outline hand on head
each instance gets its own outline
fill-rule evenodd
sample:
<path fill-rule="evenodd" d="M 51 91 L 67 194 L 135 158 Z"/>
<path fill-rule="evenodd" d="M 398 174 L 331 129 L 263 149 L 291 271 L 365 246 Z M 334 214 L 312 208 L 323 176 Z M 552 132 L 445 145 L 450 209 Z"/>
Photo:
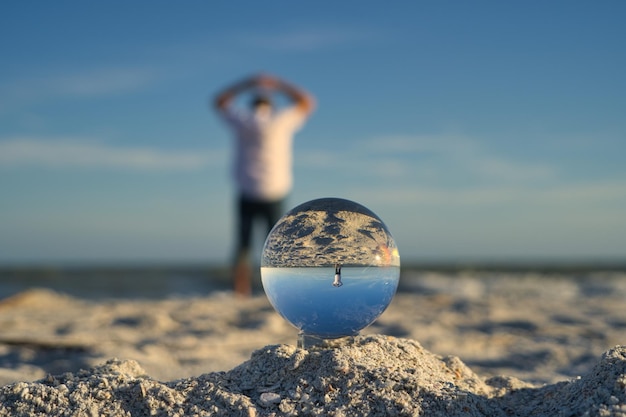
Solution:
<path fill-rule="evenodd" d="M 254 78 L 256 86 L 267 89 L 276 89 L 280 83 L 279 79 L 275 77 L 268 74 L 261 73 Z"/>

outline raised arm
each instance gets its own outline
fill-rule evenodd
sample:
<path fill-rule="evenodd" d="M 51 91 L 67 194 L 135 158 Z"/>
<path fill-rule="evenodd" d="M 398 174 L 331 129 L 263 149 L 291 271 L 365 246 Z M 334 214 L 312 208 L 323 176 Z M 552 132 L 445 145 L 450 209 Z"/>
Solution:
<path fill-rule="evenodd" d="M 308 115 L 314 111 L 316 105 L 314 97 L 304 89 L 279 78 L 268 76 L 260 76 L 259 81 L 261 85 L 267 88 L 271 88 L 284 94 L 292 100 L 299 110 Z"/>
<path fill-rule="evenodd" d="M 238 94 L 257 88 L 264 89 L 268 91 L 276 91 L 285 94 L 295 105 L 301 112 L 308 116 L 315 108 L 315 100 L 312 95 L 302 88 L 288 82 L 277 77 L 265 74 L 260 74 L 243 79 L 229 86 L 217 94 L 214 101 L 214 105 L 218 110 L 222 110 L 226 108 Z"/>
<path fill-rule="evenodd" d="M 214 105 L 216 109 L 221 110 L 225 109 L 232 101 L 237 95 L 248 90 L 255 88 L 258 84 L 258 77 L 252 76 L 254 77 L 249 77 L 235 83 L 227 87 L 223 90 L 219 92 L 216 96 L 214 100 Z"/>

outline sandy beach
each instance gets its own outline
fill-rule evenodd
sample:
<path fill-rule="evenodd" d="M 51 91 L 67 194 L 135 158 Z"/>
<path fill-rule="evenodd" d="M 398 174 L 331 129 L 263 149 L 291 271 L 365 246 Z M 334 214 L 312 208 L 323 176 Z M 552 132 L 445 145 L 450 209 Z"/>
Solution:
<path fill-rule="evenodd" d="M 178 415 L 490 415 L 591 415 L 626 416 L 626 275 L 622 272 L 587 272 L 583 274 L 547 274 L 523 272 L 412 272 L 403 275 L 398 293 L 385 313 L 358 337 L 338 340 L 333 345 L 305 350 L 295 348 L 297 331 L 275 312 L 262 292 L 247 300 L 236 299 L 229 290 L 215 291 L 205 295 L 164 297 L 157 299 L 87 299 L 36 287 L 0 300 L 0 415 Z"/>

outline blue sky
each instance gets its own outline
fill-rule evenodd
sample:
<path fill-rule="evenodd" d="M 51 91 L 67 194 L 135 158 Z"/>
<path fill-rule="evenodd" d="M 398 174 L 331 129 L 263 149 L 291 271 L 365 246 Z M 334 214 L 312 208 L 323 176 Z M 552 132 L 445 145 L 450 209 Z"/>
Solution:
<path fill-rule="evenodd" d="M 174 1 L 64 1 L 2 2 L 0 12 L 0 264 L 72 262 L 228 262 L 232 248 L 234 191 L 230 177 L 231 140 L 228 131 L 207 106 L 209 98 L 226 84 L 257 71 L 273 72 L 305 87 L 317 97 L 319 108 L 295 140 L 295 187 L 289 198 L 290 207 L 318 197 L 335 196 L 354 200 L 373 210 L 387 223 L 398 244 L 403 261 L 625 260 L 626 244 L 626 2 L 537 1 L 511 2 L 492 1 L 302 2 Z"/>

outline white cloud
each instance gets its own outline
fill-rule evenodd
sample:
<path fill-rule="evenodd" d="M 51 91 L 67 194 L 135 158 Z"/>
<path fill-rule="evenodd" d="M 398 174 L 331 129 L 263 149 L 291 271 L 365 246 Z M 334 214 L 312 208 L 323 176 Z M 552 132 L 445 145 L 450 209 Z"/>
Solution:
<path fill-rule="evenodd" d="M 525 184 L 555 181 L 557 174 L 556 168 L 549 165 L 512 159 L 492 152 L 476 140 L 458 135 L 444 135 L 383 136 L 361 141 L 353 147 L 340 150 L 315 149 L 297 154 L 296 166 L 308 169 L 336 170 L 345 173 L 349 172 L 354 177 L 370 178 L 374 177 L 380 180 L 399 181 L 412 184 L 434 184 L 440 182 L 452 183 L 459 182 L 477 182 L 489 184 Z"/>
<path fill-rule="evenodd" d="M 0 86 L 0 111 L 16 108 L 53 99 L 91 97 L 104 96 L 136 91 L 154 83 L 160 77 L 155 70 L 137 67 L 126 68 L 118 67 L 111 67 L 62 73 L 46 73 L 42 75 L 10 80 Z"/>
<path fill-rule="evenodd" d="M 71 139 L 14 138 L 10 140 L 0 141 L 0 168 L 43 167 L 47 168 L 100 169 L 117 169 L 144 171 L 187 171 L 203 169 L 210 165 L 223 164 L 227 153 L 223 150 L 215 151 L 179 150 L 175 151 L 162 149 L 143 147 L 126 147 L 106 145 L 95 141 Z"/>
<path fill-rule="evenodd" d="M 137 90 L 154 81 L 156 75 L 154 71 L 142 68 L 109 68 L 107 69 L 101 69 L 90 72 L 64 75 L 52 80 L 56 87 L 57 92 L 78 96 L 90 96 L 105 95 Z"/>
<path fill-rule="evenodd" d="M 369 186 L 355 187 L 351 192 L 356 195 L 366 196 L 387 205 L 422 206 L 426 205 L 452 207 L 499 207 L 503 206 L 523 208 L 541 208 L 547 210 L 557 209 L 564 213 L 580 211 L 583 206 L 591 210 L 594 206 L 602 207 L 615 207 L 626 204 L 626 182 L 614 181 L 566 184 L 547 186 L 539 188 L 520 186 L 515 187 L 501 186 L 470 186 L 462 188 L 442 188 L 406 185 L 383 187 L 373 189 Z"/>
<path fill-rule="evenodd" d="M 426 153 L 433 152 L 447 154 L 469 153 L 473 151 L 477 146 L 475 142 L 464 136 L 448 134 L 441 134 L 437 135 L 402 135 L 382 136 L 363 141 L 359 144 L 364 148 L 379 153 Z"/>
<path fill-rule="evenodd" d="M 555 169 L 551 166 L 519 161 L 495 154 L 474 139 L 457 135 L 444 135 L 397 136 L 376 138 L 366 142 L 363 146 L 379 155 L 389 154 L 406 157 L 414 156 L 419 159 L 419 164 L 437 166 L 443 172 L 447 172 L 451 169 L 467 176 L 478 177 L 500 181 L 512 181 L 519 182 L 551 179 L 555 177 Z"/>
<path fill-rule="evenodd" d="M 372 35 L 371 31 L 357 30 L 342 28 L 344 29 L 325 28 L 303 29 L 301 28 L 293 31 L 286 31 L 282 33 L 266 34 L 255 33 L 238 36 L 238 42 L 258 48 L 277 51 L 309 51 L 324 48 L 341 46 L 364 42 L 372 39 Z"/>
<path fill-rule="evenodd" d="M 296 167 L 300 168 L 301 167 L 307 169 L 323 169 L 337 165 L 341 159 L 341 155 L 325 149 L 308 149 L 308 150 L 295 153 L 295 161 Z"/>
<path fill-rule="evenodd" d="M 499 181 L 521 182 L 552 179 L 555 175 L 555 171 L 552 167 L 538 164 L 522 163 L 496 156 L 482 155 L 475 155 L 465 158 L 465 168 L 474 173 L 487 178 L 492 178 Z"/>
<path fill-rule="evenodd" d="M 536 233 L 547 228 L 555 234 L 585 230 L 597 237 L 591 225 L 602 231 L 624 230 L 623 210 L 626 205 L 626 182 L 622 179 L 572 180 L 559 173 L 558 160 L 552 165 L 500 155 L 486 145 L 470 138 L 445 136 L 381 137 L 361 142 L 353 148 L 330 151 L 303 152 L 301 157 L 307 166 L 299 166 L 300 159 L 296 160 L 298 191 L 303 193 L 335 195 L 355 200 L 405 221 L 408 229 L 417 232 L 410 219 L 415 219 L 415 223 L 436 221 L 447 230 L 457 228 L 465 230 L 472 224 L 479 224 L 487 230 L 502 230 L 517 236 Z M 313 174 L 317 171 L 324 174 L 323 182 Z"/>

